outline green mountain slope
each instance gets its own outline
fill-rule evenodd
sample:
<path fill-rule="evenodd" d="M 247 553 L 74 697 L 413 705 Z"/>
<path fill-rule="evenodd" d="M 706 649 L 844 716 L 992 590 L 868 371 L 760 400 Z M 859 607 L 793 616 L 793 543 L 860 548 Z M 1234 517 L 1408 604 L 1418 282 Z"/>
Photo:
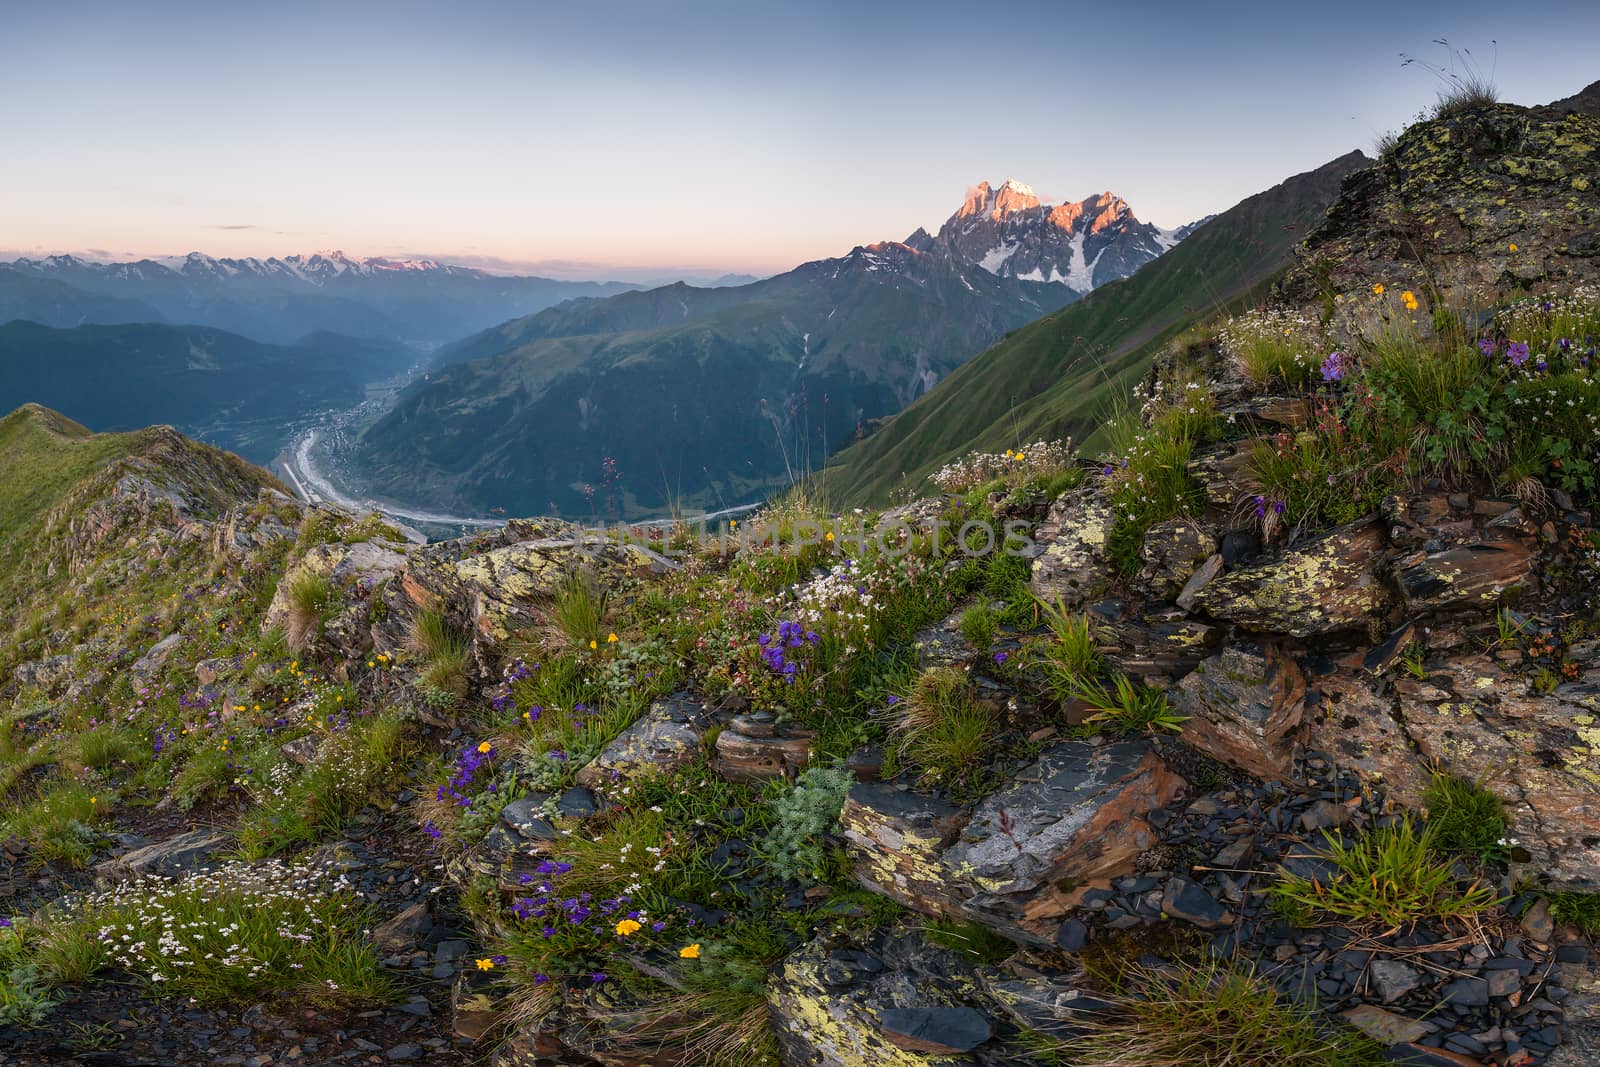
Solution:
<path fill-rule="evenodd" d="M 165 317 L 152 306 L 142 301 L 87 291 L 55 279 L 35 276 L 0 265 L 0 323 L 21 319 L 51 326 L 68 327 L 89 323 L 162 322 Z"/>
<path fill-rule="evenodd" d="M 863 423 L 899 410 L 994 339 L 1073 297 L 1065 286 L 1008 279 L 893 243 L 859 248 L 846 257 L 807 264 L 782 276 L 734 289 L 705 290 L 679 285 L 597 301 L 575 301 L 467 339 L 445 356 L 446 365 L 428 381 L 415 384 L 362 438 L 353 464 L 376 495 L 476 510 L 502 507 L 513 513 L 601 514 L 613 509 L 590 495 L 585 485 L 615 490 L 618 516 L 657 512 L 675 504 L 712 507 L 748 501 L 818 465 L 831 446 L 850 438 Z"/>
<path fill-rule="evenodd" d="M 317 333 L 292 345 L 266 344 L 208 327 L 147 324 L 88 326 L 60 329 L 19 321 L 0 325 L 0 411 L 32 402 L 62 411 L 95 430 L 116 430 L 165 422 L 259 462 L 268 462 L 284 443 L 292 421 L 318 409 L 358 403 L 368 383 L 403 370 L 414 355 L 400 344 Z"/>
<path fill-rule="evenodd" d="M 872 435 L 841 451 L 825 471 L 829 499 L 844 505 L 883 503 L 901 491 L 917 491 L 943 463 L 974 449 L 998 450 L 1036 439 L 1071 435 L 1080 438 L 1093 431 L 1114 394 L 1144 373 L 1153 355 L 1195 319 L 1258 294 L 1290 262 L 1293 247 L 1323 216 L 1338 194 L 1341 179 L 1371 162 L 1357 150 L 1249 198 L 1199 228 L 1182 243 L 1129 278 L 1103 286 L 1083 300 L 1016 331 L 962 367 Z"/>
<path fill-rule="evenodd" d="M 213 516 L 241 500 L 253 498 L 259 487 L 283 488 L 270 474 L 227 452 L 189 440 L 168 427 L 157 426 L 124 433 L 96 433 L 57 412 L 37 404 L 26 404 L 0 419 L 0 615 L 25 599 L 37 602 L 45 590 L 70 581 L 70 564 L 87 544 L 111 539 L 120 524 L 119 510 L 142 510 L 166 505 L 187 516 Z M 98 509 L 94 520 L 84 518 L 91 508 Z"/>

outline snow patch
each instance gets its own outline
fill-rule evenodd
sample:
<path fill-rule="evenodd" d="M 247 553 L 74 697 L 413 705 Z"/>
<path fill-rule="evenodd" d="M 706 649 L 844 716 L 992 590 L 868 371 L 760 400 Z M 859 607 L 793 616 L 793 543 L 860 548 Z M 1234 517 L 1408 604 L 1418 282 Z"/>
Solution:
<path fill-rule="evenodd" d="M 1011 255 L 1020 247 L 1020 243 L 1002 244 L 990 250 L 983 256 L 978 265 L 992 274 L 998 274 L 1000 268 Z"/>

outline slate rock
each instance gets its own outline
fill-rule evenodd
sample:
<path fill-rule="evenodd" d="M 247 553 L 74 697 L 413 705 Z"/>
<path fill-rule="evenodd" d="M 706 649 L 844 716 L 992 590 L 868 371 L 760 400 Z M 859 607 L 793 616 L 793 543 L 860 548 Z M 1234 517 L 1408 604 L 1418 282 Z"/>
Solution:
<path fill-rule="evenodd" d="M 993 1031 L 992 1024 L 984 1014 L 970 1007 L 885 1008 L 879 1015 L 880 1027 L 891 1043 L 900 1048 L 939 1055 L 953 1055 L 968 1052 L 990 1039 Z"/>

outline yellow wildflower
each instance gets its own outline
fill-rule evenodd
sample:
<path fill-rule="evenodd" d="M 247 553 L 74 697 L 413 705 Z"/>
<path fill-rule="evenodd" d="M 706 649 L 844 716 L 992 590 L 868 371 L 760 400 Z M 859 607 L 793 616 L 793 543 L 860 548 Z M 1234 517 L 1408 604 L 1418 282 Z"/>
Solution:
<path fill-rule="evenodd" d="M 1518 246 L 1514 243 L 1510 243 L 1508 247 L 1510 252 L 1514 253 L 1518 251 Z"/>
<path fill-rule="evenodd" d="M 494 969 L 494 962 L 492 958 L 479 958 L 475 960 L 477 968 L 481 971 L 487 971 Z"/>
<path fill-rule="evenodd" d="M 825 536 L 825 540 L 828 542 L 832 542 L 835 540 L 834 535 L 832 531 L 828 531 Z"/>
<path fill-rule="evenodd" d="M 1379 283 L 1374 285 L 1372 290 L 1375 294 L 1380 296 L 1384 294 L 1385 290 L 1385 286 L 1381 283 Z"/>
<path fill-rule="evenodd" d="M 614 632 L 608 633 L 607 643 L 616 643 L 620 640 Z"/>
<path fill-rule="evenodd" d="M 480 743 L 477 747 L 477 752 L 484 754 L 488 754 L 492 748 L 492 744 L 486 741 Z"/>
<path fill-rule="evenodd" d="M 598 645 L 596 640 L 591 639 L 589 643 L 589 649 L 593 650 L 597 649 Z"/>
<path fill-rule="evenodd" d="M 680 958 L 691 959 L 696 959 L 700 958 L 701 950 L 701 946 L 698 942 L 684 947 L 679 950 L 679 954 Z"/>
<path fill-rule="evenodd" d="M 1402 292 L 1401 297 L 1403 304 L 1407 310 L 1415 311 L 1418 307 L 1418 301 L 1412 291 L 1408 290 Z"/>
<path fill-rule="evenodd" d="M 617 923 L 615 927 L 616 933 L 620 936 L 626 937 L 640 930 L 642 927 L 640 923 L 632 919 L 625 918 Z"/>

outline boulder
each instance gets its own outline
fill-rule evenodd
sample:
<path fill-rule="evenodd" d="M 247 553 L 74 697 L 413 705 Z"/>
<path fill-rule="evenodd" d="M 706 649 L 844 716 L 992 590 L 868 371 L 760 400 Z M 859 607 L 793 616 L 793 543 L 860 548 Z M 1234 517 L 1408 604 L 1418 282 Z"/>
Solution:
<path fill-rule="evenodd" d="M 1153 525 L 1146 533 L 1140 552 L 1142 566 L 1135 579 L 1135 586 L 1148 595 L 1161 599 L 1169 599 L 1177 595 L 1201 566 L 1217 552 L 1218 542 L 1212 535 L 1191 519 L 1173 519 Z"/>
<path fill-rule="evenodd" d="M 13 670 L 13 677 L 18 686 L 36 688 L 47 693 L 56 691 L 73 673 L 72 655 L 60 654 L 20 664 Z"/>
<path fill-rule="evenodd" d="M 410 905 L 375 928 L 372 934 L 373 944 L 381 956 L 394 956 L 409 950 L 418 945 L 431 930 L 433 925 L 426 902 L 420 901 Z"/>
<path fill-rule="evenodd" d="M 1231 622 L 1246 630 L 1302 638 L 1364 628 L 1386 611 L 1391 599 L 1389 589 L 1378 573 L 1383 560 L 1382 534 L 1373 522 L 1365 521 L 1333 530 L 1276 557 L 1237 569 L 1210 582 L 1193 597 L 1194 608 L 1216 619 Z"/>
<path fill-rule="evenodd" d="M 643 774 L 668 773 L 692 762 L 699 753 L 705 734 L 720 716 L 687 693 L 679 693 L 653 702 L 645 715 L 624 730 L 589 764 L 578 772 L 577 779 L 582 784 L 603 794 L 616 783 L 623 783 Z"/>
<path fill-rule="evenodd" d="M 184 642 L 182 633 L 175 633 L 163 638 L 154 645 L 138 660 L 130 667 L 130 675 L 136 689 L 146 687 L 156 680 L 171 657 Z"/>
<path fill-rule="evenodd" d="M 1009 1048 L 992 1048 L 993 1019 L 1004 1011 L 987 996 L 971 963 L 963 954 L 931 943 L 918 930 L 903 926 L 870 932 L 837 931 L 819 937 L 785 959 L 768 987 L 769 1014 L 786 1064 L 805 1064 L 814 1067 L 862 1067 L 865 1063 L 887 1067 L 929 1067 L 933 1064 L 1027 1065 L 1036 1062 Z"/>
<path fill-rule="evenodd" d="M 643 544 L 607 537 L 561 519 L 517 519 L 493 530 L 410 550 L 404 565 L 384 590 L 385 621 L 373 631 L 378 649 L 391 652 L 404 642 L 409 620 L 419 608 L 446 609 L 459 624 L 472 631 L 483 646 L 496 647 L 514 632 L 529 629 L 541 621 L 545 609 L 568 576 L 581 570 L 593 575 L 604 588 L 615 589 L 635 576 L 665 573 L 678 567 L 677 562 Z"/>
<path fill-rule="evenodd" d="M 1408 611 L 1417 614 L 1461 607 L 1485 607 L 1537 588 L 1537 553 L 1529 542 L 1518 540 L 1503 540 L 1481 543 L 1459 545 L 1432 552 L 1422 551 L 1398 559 L 1395 564 L 1396 579 Z"/>
<path fill-rule="evenodd" d="M 1188 745 L 1260 778 L 1285 780 L 1292 769 L 1296 736 L 1305 705 L 1306 681 L 1293 659 L 1273 647 L 1241 643 L 1207 659 L 1172 690 L 1170 696 L 1175 711 L 1188 718 L 1183 727 L 1183 739 Z"/>
<path fill-rule="evenodd" d="M 854 864 L 855 875 L 862 884 L 916 910 L 935 915 L 958 905 L 958 897 L 951 894 L 941 856 L 966 823 L 969 815 L 960 808 L 943 800 L 908 791 L 891 783 L 861 781 L 850 790 L 840 816 L 840 827 Z"/>
<path fill-rule="evenodd" d="M 1034 533 L 1037 553 L 1032 564 L 1031 586 L 1034 594 L 1049 603 L 1059 601 L 1070 611 L 1102 596 L 1110 584 L 1110 570 L 1105 548 L 1112 518 L 1109 505 L 1089 490 L 1066 494 L 1052 505 L 1046 519 Z"/>
<path fill-rule="evenodd" d="M 1084 883 L 1128 873 L 1136 857 L 1157 843 L 1158 835 L 1144 816 L 1174 801 L 1188 785 L 1182 777 L 1170 770 L 1148 741 L 1128 740 L 1096 745 L 1076 740 L 1055 743 L 1030 767 L 1018 773 L 1010 785 L 980 803 L 958 839 L 940 858 L 950 883 L 963 896 L 962 911 L 1017 940 L 1049 945 L 1073 905 L 1071 891 Z"/>
<path fill-rule="evenodd" d="M 399 572 L 406 561 L 407 547 L 375 539 L 351 544 L 339 542 L 315 545 L 288 571 L 276 590 L 261 623 L 262 632 L 287 626 L 290 615 L 289 577 L 301 573 L 311 573 L 327 578 L 337 588 L 367 593 Z"/>

